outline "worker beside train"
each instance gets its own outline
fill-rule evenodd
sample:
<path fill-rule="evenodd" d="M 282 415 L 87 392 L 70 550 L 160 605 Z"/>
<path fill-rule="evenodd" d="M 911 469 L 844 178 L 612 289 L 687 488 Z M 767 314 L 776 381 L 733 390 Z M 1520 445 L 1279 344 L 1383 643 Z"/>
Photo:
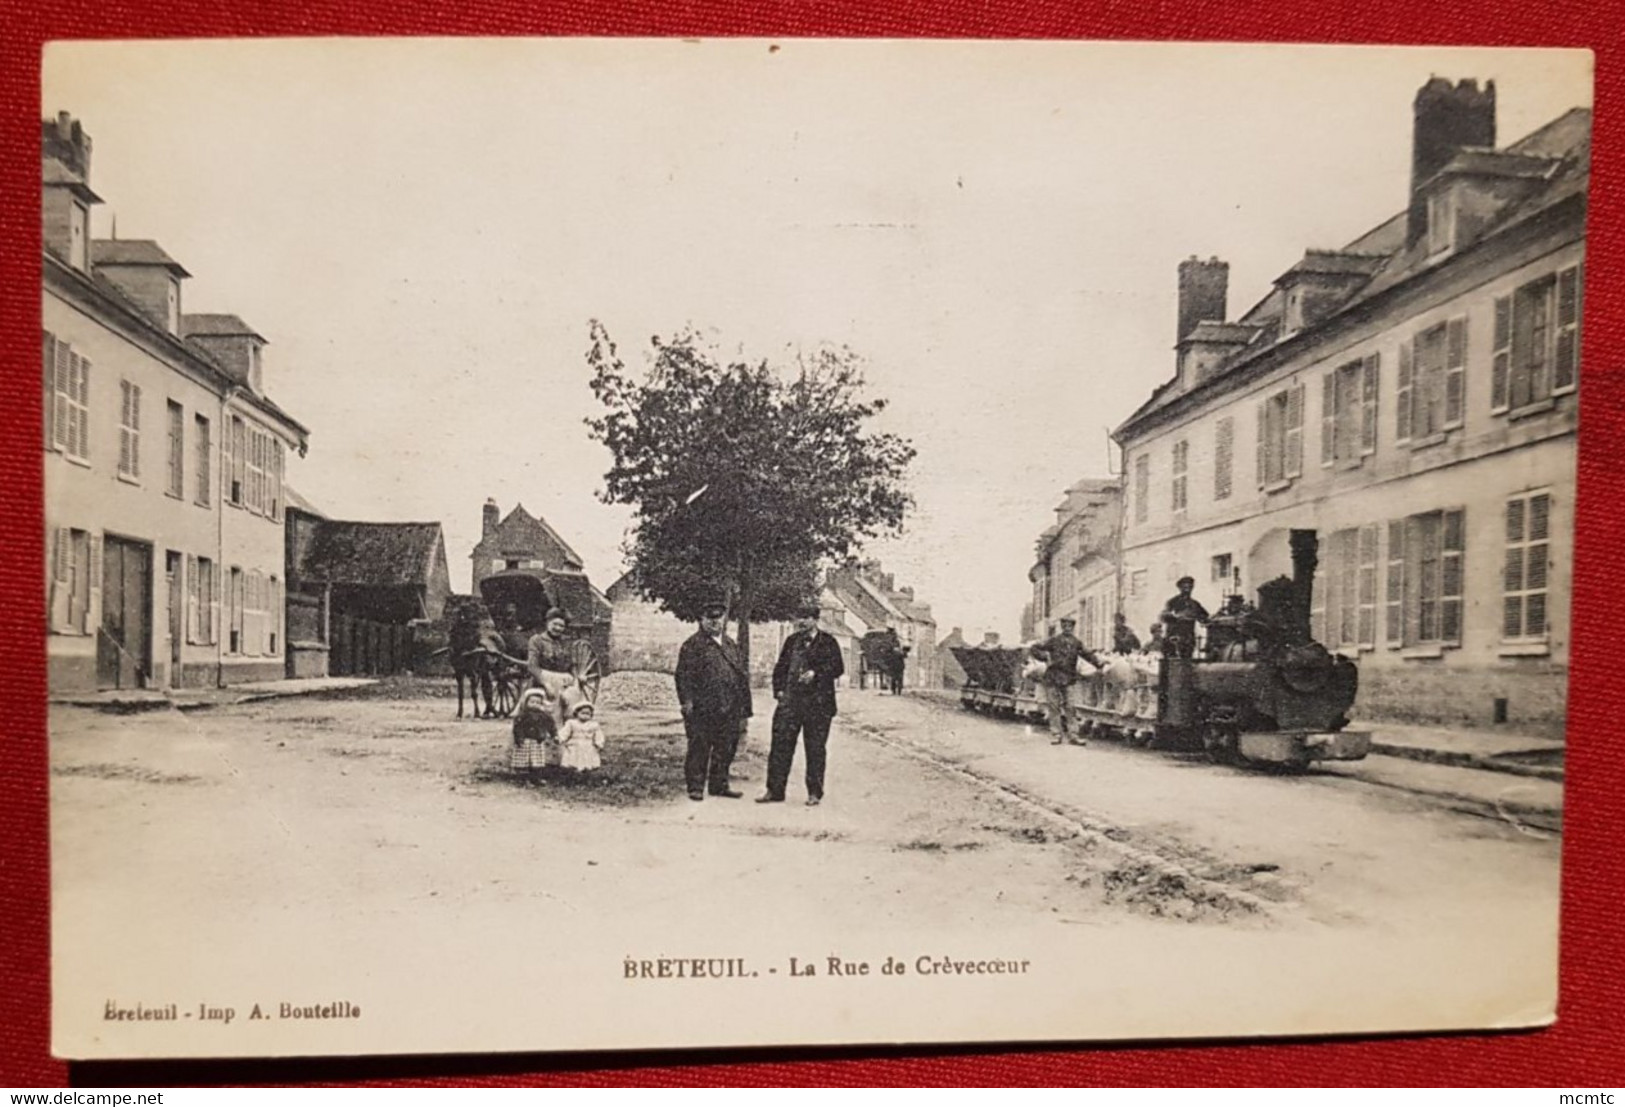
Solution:
<path fill-rule="evenodd" d="M 1194 655 L 1196 640 L 1196 623 L 1208 624 L 1210 616 L 1204 606 L 1192 596 L 1195 582 L 1191 576 L 1183 576 L 1176 582 L 1177 594 L 1167 601 L 1160 616 L 1160 622 L 1164 629 L 1164 652 L 1171 657 L 1190 659 Z"/>
<path fill-rule="evenodd" d="M 1085 744 L 1077 727 L 1070 692 L 1080 677 L 1078 665 L 1080 657 L 1099 669 L 1101 663 L 1099 656 L 1085 646 L 1075 633 L 1076 620 L 1067 616 L 1060 620 L 1060 632 L 1048 639 L 1030 646 L 1029 652 L 1034 659 L 1047 663 L 1042 682 L 1045 692 L 1047 712 L 1053 743 L 1059 746 L 1071 737 L 1080 744 Z"/>

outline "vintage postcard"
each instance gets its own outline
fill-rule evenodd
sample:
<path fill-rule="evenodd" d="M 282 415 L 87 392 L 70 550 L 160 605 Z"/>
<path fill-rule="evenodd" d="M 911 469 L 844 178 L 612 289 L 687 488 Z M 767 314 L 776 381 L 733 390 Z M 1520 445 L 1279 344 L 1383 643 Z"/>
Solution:
<path fill-rule="evenodd" d="M 352 40 L 53 42 L 43 54 L 41 295 L 50 710 L 54 1051 L 65 1058 L 215 1057 L 1322 1035 L 1543 1026 L 1555 1017 L 1560 849 L 1592 91 L 1591 54 L 1573 50 L 908 41 Z"/>

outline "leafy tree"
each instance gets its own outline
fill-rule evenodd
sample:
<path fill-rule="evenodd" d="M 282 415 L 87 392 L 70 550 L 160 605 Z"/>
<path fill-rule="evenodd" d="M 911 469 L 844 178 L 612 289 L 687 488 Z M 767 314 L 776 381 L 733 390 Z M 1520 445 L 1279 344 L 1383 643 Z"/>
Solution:
<path fill-rule="evenodd" d="M 824 349 L 787 367 L 722 361 L 690 329 L 669 340 L 653 337 L 649 367 L 640 380 L 629 373 L 606 329 L 594 320 L 588 357 L 593 391 L 607 411 L 588 422 L 593 437 L 607 445 L 614 457 L 600 499 L 632 506 L 637 514 L 625 549 L 642 592 L 682 620 L 696 620 L 705 601 L 722 591 L 730 601 L 742 649 L 748 661 L 750 622 L 788 619 L 796 605 L 815 594 L 820 566 L 849 559 L 864 539 L 899 532 L 912 501 L 902 482 L 915 450 L 899 436 L 872 431 L 866 424 L 886 407 L 886 400 L 865 397 L 861 363 L 849 349 Z"/>

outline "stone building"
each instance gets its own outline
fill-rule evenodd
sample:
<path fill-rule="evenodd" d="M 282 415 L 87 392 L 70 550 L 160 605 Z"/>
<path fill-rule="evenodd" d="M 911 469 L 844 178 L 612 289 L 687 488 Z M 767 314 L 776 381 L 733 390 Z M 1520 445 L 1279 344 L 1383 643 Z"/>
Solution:
<path fill-rule="evenodd" d="M 1064 617 L 1076 619 L 1078 636 L 1090 647 L 1104 649 L 1111 646 L 1113 615 L 1119 610 L 1117 545 L 1121 502 L 1121 482 L 1115 478 L 1084 478 L 1068 488 L 1063 501 L 1055 508 L 1056 522 L 1041 535 L 1035 546 L 1035 562 L 1028 575 L 1032 585 L 1033 636 L 1042 638 L 1059 631 L 1059 620 Z"/>
<path fill-rule="evenodd" d="M 264 338 L 235 316 L 185 314 L 182 303 L 187 270 L 152 240 L 92 240 L 89 209 L 101 200 L 90 188 L 91 140 L 66 113 L 42 122 L 42 320 L 48 672 L 53 693 L 102 689 L 192 687 L 281 677 L 285 667 L 282 595 L 285 587 L 283 473 L 288 450 L 306 450 L 307 430 L 267 395 L 263 363 Z"/>
<path fill-rule="evenodd" d="M 546 521 L 530 513 L 519 503 L 504 517 L 495 501 L 489 498 L 483 506 L 481 538 L 471 552 L 473 593 L 478 594 L 481 581 L 496 573 L 513 570 L 566 571 L 583 572 L 585 567 L 581 558 Z"/>
<path fill-rule="evenodd" d="M 936 625 L 929 605 L 916 600 L 912 587 L 897 587 L 894 575 L 884 570 L 873 560 L 829 571 L 826 578 L 826 590 L 839 605 L 845 621 L 862 640 L 863 635 L 893 630 L 908 652 L 905 663 L 904 681 L 906 688 L 941 688 L 942 671 L 936 647 Z"/>
<path fill-rule="evenodd" d="M 1135 628 L 1148 626 L 1182 574 L 1198 579 L 1198 599 L 1215 600 L 1227 589 L 1246 593 L 1297 568 L 1313 572 L 1313 625 L 1317 639 L 1360 660 L 1359 712 L 1367 716 L 1560 728 L 1565 709 L 1575 488 L 1575 429 L 1591 114 L 1576 108 L 1507 146 L 1496 147 L 1495 86 L 1433 79 L 1415 97 L 1408 202 L 1396 215 L 1333 249 L 1312 249 L 1277 278 L 1270 293 L 1235 320 L 1227 319 L 1227 266 L 1193 258 L 1180 265 L 1176 371 L 1116 432 L 1128 480 L 1121 542 L 1126 608 Z"/>

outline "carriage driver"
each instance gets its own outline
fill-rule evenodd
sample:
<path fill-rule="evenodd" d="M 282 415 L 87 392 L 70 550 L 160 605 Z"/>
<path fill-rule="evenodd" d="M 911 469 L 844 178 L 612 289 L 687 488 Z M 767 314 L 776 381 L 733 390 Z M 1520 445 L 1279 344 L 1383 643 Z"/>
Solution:
<path fill-rule="evenodd" d="M 1209 620 L 1209 615 L 1204 606 L 1193 598 L 1194 578 L 1185 575 L 1176 582 L 1177 594 L 1166 602 L 1160 617 L 1160 622 L 1164 629 L 1164 651 L 1168 656 L 1188 659 L 1193 656 L 1195 645 L 1195 626 L 1199 622 L 1205 625 Z"/>

